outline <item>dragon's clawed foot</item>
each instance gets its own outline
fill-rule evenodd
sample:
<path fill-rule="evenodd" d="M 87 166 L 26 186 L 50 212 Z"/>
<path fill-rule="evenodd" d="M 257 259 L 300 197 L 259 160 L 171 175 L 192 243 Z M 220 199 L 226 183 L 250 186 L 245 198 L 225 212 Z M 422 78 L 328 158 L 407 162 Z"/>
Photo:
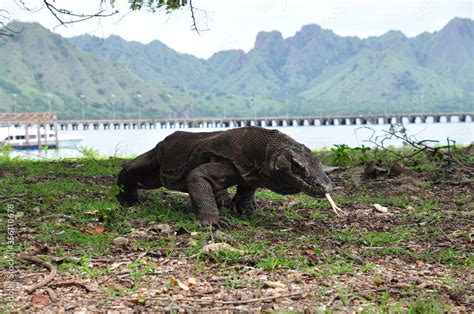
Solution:
<path fill-rule="evenodd" d="M 199 224 L 201 228 L 208 227 L 210 226 L 215 229 L 222 229 L 229 228 L 231 224 L 227 218 L 216 216 L 201 216 L 199 219 Z"/>
<path fill-rule="evenodd" d="M 132 196 L 118 195 L 117 198 L 121 206 L 125 207 L 129 207 L 135 205 L 141 204 L 141 202 L 138 197 L 139 196 Z"/>
<path fill-rule="evenodd" d="M 256 204 L 254 199 L 253 198 L 249 199 L 238 199 L 234 198 L 232 201 L 232 206 L 231 208 L 233 213 L 237 215 L 241 215 L 245 213 L 250 214 L 252 214 L 255 210 L 255 208 Z"/>
<path fill-rule="evenodd" d="M 231 208 L 232 206 L 232 199 L 227 192 L 226 192 L 216 196 L 216 203 L 219 208 Z"/>

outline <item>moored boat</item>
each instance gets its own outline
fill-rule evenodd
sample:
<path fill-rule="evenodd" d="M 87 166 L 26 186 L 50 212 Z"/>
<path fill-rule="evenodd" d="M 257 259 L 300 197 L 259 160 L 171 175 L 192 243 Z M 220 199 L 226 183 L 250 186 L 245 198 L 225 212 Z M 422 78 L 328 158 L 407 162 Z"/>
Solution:
<path fill-rule="evenodd" d="M 21 127 L 0 127 L 0 145 L 8 145 L 15 149 L 37 149 L 42 147 L 51 148 L 77 148 L 77 146 L 84 138 L 80 136 L 68 134 L 56 133 L 55 131 L 46 129 L 43 127 L 38 128 L 34 127 L 23 128 Z"/>

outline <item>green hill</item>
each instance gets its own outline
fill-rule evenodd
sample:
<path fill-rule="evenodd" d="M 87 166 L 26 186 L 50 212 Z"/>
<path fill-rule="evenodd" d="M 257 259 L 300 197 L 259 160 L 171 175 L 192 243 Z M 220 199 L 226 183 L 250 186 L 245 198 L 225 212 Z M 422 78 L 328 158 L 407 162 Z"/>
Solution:
<path fill-rule="evenodd" d="M 293 36 L 284 39 L 279 31 L 260 32 L 257 36 L 254 48 L 247 53 L 237 50 L 217 52 L 209 60 L 198 60 L 193 67 L 189 56 L 183 56 L 183 64 L 177 56 L 182 56 L 166 48 L 162 53 L 168 56 L 168 61 L 159 58 L 155 59 L 158 67 L 167 68 L 171 64 L 180 71 L 167 71 L 166 77 L 171 81 L 186 81 L 182 84 L 201 92 L 223 93 L 253 98 L 270 99 L 275 105 L 268 114 L 290 113 L 301 114 L 338 112 L 343 113 L 357 112 L 392 111 L 470 110 L 473 100 L 474 81 L 473 38 L 474 24 L 472 20 L 455 18 L 440 31 L 433 33 L 425 33 L 410 39 L 399 31 L 390 31 L 381 36 L 362 39 L 355 37 L 341 37 L 316 25 L 306 25 Z M 189 69 L 203 74 L 197 77 L 189 74 Z"/>
<path fill-rule="evenodd" d="M 153 67 L 139 74 L 132 71 L 142 67 L 132 68 L 133 63 L 126 64 L 120 60 L 133 60 L 133 51 L 114 60 L 109 59 L 100 54 L 79 49 L 64 38 L 45 29 L 41 25 L 34 23 L 12 23 L 9 27 L 23 31 L 14 37 L 0 42 L 0 100 L 0 111 L 34 112 L 51 110 L 64 119 L 82 117 L 82 108 L 84 104 L 85 119 L 112 118 L 115 114 L 116 118 L 156 117 L 181 116 L 205 116 L 238 115 L 248 111 L 251 100 L 223 93 L 208 93 L 187 87 L 186 80 L 176 81 L 166 85 L 166 76 L 156 74 Z M 252 101 L 262 103 L 262 111 L 274 106 L 274 101 L 256 98 Z M 112 48 L 104 51 L 113 51 L 121 49 Z M 138 64 L 145 64 L 143 57 Z M 113 42 L 119 38 L 110 38 Z"/>
<path fill-rule="evenodd" d="M 421 48 L 418 57 L 419 64 L 430 69 L 439 74 L 445 77 L 449 77 L 471 91 L 474 89 L 474 21 L 465 19 L 456 18 L 451 21 L 441 30 L 433 34 L 429 37 Z"/>
<path fill-rule="evenodd" d="M 184 54 L 180 54 L 176 52 L 162 43 L 156 40 L 147 45 L 136 42 L 128 42 L 117 36 L 111 36 L 105 40 L 92 36 L 84 35 L 69 39 L 71 43 L 85 51 L 93 53 L 97 53 L 114 62 L 125 65 L 137 75 L 144 80 L 176 87 L 189 86 L 190 81 L 195 81 L 199 79 L 199 73 L 203 73 L 205 66 L 204 61 L 190 55 Z"/>
<path fill-rule="evenodd" d="M 340 104 L 341 110 L 353 104 L 359 104 L 372 112 L 389 111 L 399 110 L 405 112 L 422 110 L 424 104 L 428 103 L 433 110 L 445 110 L 443 103 L 437 101 L 450 99 L 462 101 L 463 95 L 463 89 L 452 81 L 419 66 L 413 61 L 390 51 L 374 51 L 364 50 L 340 66 L 322 75 L 310 83 L 310 87 L 299 95 L 309 101 L 319 99 L 329 103 Z"/>
<path fill-rule="evenodd" d="M 83 104 L 86 118 L 111 118 L 114 113 L 117 118 L 184 116 L 230 116 L 383 112 L 472 110 L 474 99 L 474 24 L 473 20 L 456 18 L 449 22 L 442 30 L 409 38 L 399 31 L 391 31 L 381 36 L 362 39 L 355 37 L 341 37 L 316 25 L 306 25 L 293 36 L 284 39 L 278 31 L 258 33 L 254 48 L 247 53 L 240 50 L 221 51 L 206 60 L 185 54 L 180 54 L 158 41 L 147 44 L 126 41 L 116 36 L 102 39 L 91 36 L 82 36 L 66 39 L 45 29 L 40 24 L 13 22 L 9 27 L 23 31 L 0 42 L 0 111 L 44 111 L 50 108 L 62 118 L 81 118 Z"/>
<path fill-rule="evenodd" d="M 12 111 L 16 101 L 16 111 L 43 111 L 48 110 L 50 102 L 53 111 L 63 118 L 81 117 L 82 113 L 82 102 L 85 102 L 85 117 L 90 118 L 111 117 L 113 105 L 117 108 L 117 117 L 138 117 L 137 105 L 142 105 L 145 109 L 152 106 L 155 115 L 161 115 L 166 114 L 171 106 L 165 98 L 173 96 L 173 105 L 184 111 L 186 107 L 186 100 L 184 96 L 158 84 L 152 84 L 141 79 L 132 73 L 126 65 L 119 63 L 113 63 L 96 54 L 87 53 L 71 45 L 68 41 L 57 35 L 46 30 L 38 24 L 22 24 L 12 24 L 11 26 L 24 31 L 9 40 L 0 42 L 0 62 L 2 66 L 0 70 L 0 91 L 2 99 L 10 99 L 2 104 L 2 109 Z"/>

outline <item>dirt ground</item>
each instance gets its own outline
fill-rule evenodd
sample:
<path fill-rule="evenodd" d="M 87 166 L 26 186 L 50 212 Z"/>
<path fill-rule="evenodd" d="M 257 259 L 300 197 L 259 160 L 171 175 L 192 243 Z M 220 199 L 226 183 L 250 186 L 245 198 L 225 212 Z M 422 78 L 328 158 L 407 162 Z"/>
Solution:
<path fill-rule="evenodd" d="M 219 231 L 203 230 L 198 227 L 186 195 L 162 190 L 144 192 L 144 204 L 127 209 L 118 207 L 109 188 L 113 186 L 120 163 L 105 160 L 93 166 L 81 161 L 64 162 L 59 165 L 0 165 L 3 186 L 9 193 L 0 197 L 2 208 L 12 203 L 15 207 L 15 245 L 12 252 L 2 250 L 3 310 L 10 312 L 77 312 L 130 311 L 190 313 L 321 312 L 400 312 L 425 313 L 474 311 L 474 259 L 473 252 L 474 223 L 472 173 L 465 169 L 405 169 L 396 177 L 381 176 L 366 179 L 363 167 L 337 169 L 329 175 L 338 187 L 332 198 L 349 214 L 343 217 L 335 216 L 326 200 L 314 200 L 306 196 L 281 196 L 264 190 L 257 194 L 258 208 L 252 217 L 232 217 L 227 211 L 232 226 Z M 49 276 L 51 280 L 34 291 L 27 290 Z M 212 243 L 227 243 L 226 249 L 212 251 Z M 16 256 L 9 272 L 9 253 Z M 2 215 L 2 226 L 5 235 L 7 216 Z M 40 258 L 41 264 L 27 256 Z M 379 204 L 384 208 L 377 210 L 373 205 Z M 10 287 L 12 300 L 7 300 Z"/>

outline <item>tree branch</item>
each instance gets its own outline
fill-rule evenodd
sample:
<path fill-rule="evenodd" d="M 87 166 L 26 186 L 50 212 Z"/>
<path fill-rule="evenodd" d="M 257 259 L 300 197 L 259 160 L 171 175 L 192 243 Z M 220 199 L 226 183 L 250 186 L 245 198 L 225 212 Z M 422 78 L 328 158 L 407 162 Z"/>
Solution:
<path fill-rule="evenodd" d="M 21 9 L 34 13 L 38 12 L 44 8 L 44 3 L 38 8 L 31 8 L 27 6 L 24 0 L 19 0 L 19 1 L 21 5 L 20 6 L 17 2 L 17 5 L 21 7 Z"/>
<path fill-rule="evenodd" d="M 0 21 L 0 38 L 6 39 L 3 37 L 13 37 L 14 34 L 17 34 L 21 32 L 22 31 L 17 31 L 11 28 L 3 22 Z M 4 11 L 6 10 L 1 10 Z"/>
<path fill-rule="evenodd" d="M 43 0 L 43 2 L 46 7 L 50 12 L 56 19 L 60 24 L 55 27 L 62 26 L 67 26 L 67 24 L 71 24 L 85 21 L 94 18 L 110 17 L 118 13 L 117 9 L 113 12 L 104 14 L 105 10 L 101 10 L 96 13 L 92 14 L 77 14 L 71 11 L 62 8 L 58 8 L 51 3 L 50 0 Z M 68 16 L 74 18 L 69 21 L 64 21 L 61 15 Z"/>
<path fill-rule="evenodd" d="M 34 13 L 46 8 L 59 23 L 55 28 L 62 26 L 66 26 L 69 24 L 79 23 L 91 19 L 96 18 L 109 17 L 118 14 L 118 10 L 110 12 L 109 7 L 102 9 L 104 3 L 110 3 L 112 9 L 114 6 L 114 1 L 102 0 L 100 2 L 101 4 L 99 10 L 95 13 L 90 14 L 82 13 L 78 13 L 62 8 L 56 6 L 55 0 L 44 0 L 41 2 L 41 6 L 33 8 L 28 6 L 26 0 L 16 0 L 16 4 L 22 9 Z M 191 29 L 199 34 L 200 32 L 210 30 L 206 27 L 205 29 L 198 27 L 199 13 L 203 13 L 205 15 L 205 19 L 207 22 L 207 12 L 194 6 L 193 0 L 178 0 L 174 1 L 168 0 L 164 1 L 152 0 L 129 0 L 131 12 L 136 10 L 140 10 L 145 7 L 149 8 L 154 12 L 161 8 L 166 8 L 167 13 L 189 5 L 192 22 Z M 6 32 L 0 28 L 0 37 L 5 36 L 12 36 L 11 32 Z M 1 14 L 2 12 L 9 13 L 1 8 L 0 10 L 0 18 L 8 19 L 8 17 Z M 121 19 L 129 13 L 127 13 L 119 19 Z M 67 16 L 71 20 L 66 20 Z"/>
<path fill-rule="evenodd" d="M 442 160 L 449 162 L 454 162 L 460 166 L 471 171 L 474 170 L 472 166 L 465 164 L 455 157 L 451 148 L 451 140 L 447 137 L 447 145 L 434 147 L 430 146 L 430 144 L 439 144 L 439 141 L 426 139 L 427 140 L 419 140 L 414 136 L 408 135 L 403 123 L 398 124 L 391 124 L 389 130 L 383 130 L 384 135 L 375 135 L 375 130 L 366 126 L 357 129 L 367 129 L 372 132 L 368 140 L 365 141 L 386 152 L 388 152 L 398 157 L 394 162 L 398 162 L 403 159 L 410 159 L 421 153 L 427 153 L 432 156 L 440 156 Z M 402 151 L 395 151 L 386 146 L 386 142 L 391 141 L 392 140 L 397 140 L 401 141 L 406 145 L 414 149 L 414 151 L 409 153 L 405 153 Z M 447 149 L 447 152 L 443 152 L 442 149 Z"/>
<path fill-rule="evenodd" d="M 200 34 L 200 32 L 209 30 L 209 28 L 201 29 L 198 28 L 196 18 L 196 11 L 198 11 L 203 13 L 206 15 L 205 19 L 207 22 L 207 12 L 198 8 L 193 5 L 193 0 L 189 0 L 189 4 L 191 15 L 192 22 L 191 29 L 199 34 Z M 187 3 L 185 2 L 187 1 L 183 1 L 183 4 Z"/>
<path fill-rule="evenodd" d="M 57 273 L 57 269 L 53 265 L 49 264 L 38 258 L 34 256 L 28 255 L 23 253 L 19 253 L 17 257 L 26 261 L 32 262 L 42 266 L 46 268 L 50 271 L 49 275 L 39 282 L 31 286 L 25 287 L 26 291 L 30 294 L 36 290 L 45 286 L 52 281 L 55 277 Z"/>
<path fill-rule="evenodd" d="M 191 13 L 192 23 L 192 29 L 196 31 L 199 35 L 199 30 L 197 28 L 195 15 L 194 11 L 194 7 L 192 3 L 192 0 L 189 0 L 190 9 Z"/>

